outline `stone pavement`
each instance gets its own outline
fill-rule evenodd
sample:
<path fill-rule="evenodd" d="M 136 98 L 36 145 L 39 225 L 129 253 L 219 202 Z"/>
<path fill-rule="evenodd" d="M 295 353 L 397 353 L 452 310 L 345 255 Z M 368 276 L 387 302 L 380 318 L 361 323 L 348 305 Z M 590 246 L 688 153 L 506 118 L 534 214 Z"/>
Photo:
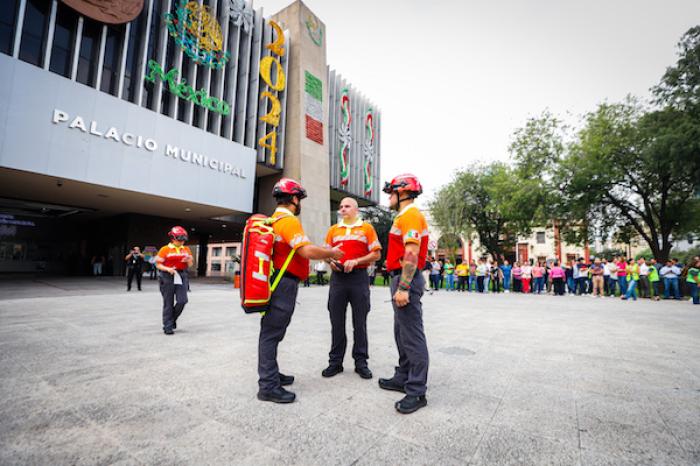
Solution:
<path fill-rule="evenodd" d="M 175 336 L 163 336 L 160 325 L 160 297 L 154 282 L 145 282 L 144 292 L 125 293 L 122 280 L 55 279 L 38 282 L 0 282 L 0 464 L 413 464 L 561 464 L 566 465 L 699 464 L 700 452 L 700 310 L 686 302 L 629 302 L 581 297 L 437 294 L 424 297 L 425 323 L 431 358 L 427 408 L 405 417 L 392 408 L 401 394 L 379 390 L 376 376 L 391 376 L 397 357 L 392 335 L 392 316 L 386 288 L 373 289 L 369 328 L 372 381 L 355 375 L 348 350 L 344 373 L 328 380 L 321 377 L 330 343 L 325 287 L 300 290 L 297 309 L 279 355 L 282 371 L 296 376 L 297 402 L 286 406 L 256 400 L 257 316 L 242 314 L 236 293 L 227 285 L 196 282 Z"/>

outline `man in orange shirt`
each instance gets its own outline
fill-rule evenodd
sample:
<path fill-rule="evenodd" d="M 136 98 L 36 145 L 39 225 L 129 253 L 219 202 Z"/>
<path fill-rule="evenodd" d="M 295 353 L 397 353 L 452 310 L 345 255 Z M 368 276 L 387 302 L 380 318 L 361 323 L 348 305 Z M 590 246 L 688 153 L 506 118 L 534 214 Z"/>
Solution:
<path fill-rule="evenodd" d="M 187 269 L 193 264 L 193 257 L 189 248 L 183 244 L 188 240 L 187 230 L 180 226 L 174 226 L 168 234 L 171 241 L 168 245 L 162 247 L 159 251 L 156 258 L 156 267 L 163 273 L 159 273 L 159 283 L 160 291 L 163 297 L 163 308 L 162 317 L 164 334 L 172 335 L 177 327 L 177 320 L 182 313 L 188 300 L 187 293 L 189 285 Z"/>
<path fill-rule="evenodd" d="M 414 203 L 415 198 L 422 193 L 422 188 L 417 178 L 409 173 L 394 178 L 390 183 L 386 183 L 383 191 L 390 195 L 390 209 L 398 211 L 389 234 L 387 257 L 387 268 L 392 276 L 391 283 L 392 302 L 394 310 L 394 333 L 399 355 L 399 363 L 392 378 L 388 379 L 379 378 L 379 386 L 384 389 L 403 392 L 407 396 L 394 404 L 398 412 L 405 414 L 412 413 L 427 405 L 426 393 L 429 358 L 426 340 L 423 326 L 421 298 L 424 292 L 425 286 L 422 274 L 418 273 L 425 265 L 428 241 L 428 225 L 423 215 Z"/>
<path fill-rule="evenodd" d="M 351 303 L 354 341 L 352 354 L 355 361 L 355 372 L 365 379 L 372 379 L 372 374 L 367 365 L 368 349 L 366 321 L 370 306 L 370 292 L 367 271 L 367 266 L 379 260 L 381 247 L 374 229 L 371 225 L 359 218 L 358 204 L 354 198 L 345 198 L 340 202 L 339 211 L 340 221 L 329 229 L 326 238 L 326 247 L 338 247 L 345 253 L 341 262 L 330 262 L 333 273 L 330 280 L 328 306 L 332 330 L 332 342 L 329 357 L 329 366 L 321 372 L 323 377 L 331 377 L 343 371 L 343 364 L 347 343 L 345 328 L 347 305 Z"/>
<path fill-rule="evenodd" d="M 291 385 L 294 381 L 294 376 L 280 374 L 277 359 L 277 349 L 285 334 L 295 308 L 299 281 L 307 278 L 309 271 L 309 260 L 339 259 L 344 255 L 339 248 L 327 249 L 312 245 L 307 237 L 297 216 L 301 213 L 301 200 L 307 196 L 306 192 L 297 181 L 287 178 L 283 178 L 272 188 L 277 207 L 272 216 L 276 221 L 272 224 L 275 235 L 272 260 L 275 272 L 271 278 L 271 282 L 275 281 L 276 275 L 289 259 L 288 266 L 271 297 L 269 310 L 262 316 L 259 338 L 258 358 L 259 390 L 257 396 L 259 400 L 280 403 L 292 403 L 296 397 L 294 393 L 284 389 L 281 385 Z"/>

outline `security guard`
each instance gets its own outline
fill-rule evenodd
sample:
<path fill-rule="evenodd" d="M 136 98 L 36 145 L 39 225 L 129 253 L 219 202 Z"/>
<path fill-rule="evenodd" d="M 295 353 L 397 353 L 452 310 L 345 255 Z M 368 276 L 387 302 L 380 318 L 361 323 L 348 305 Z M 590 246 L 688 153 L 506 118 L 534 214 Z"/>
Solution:
<path fill-rule="evenodd" d="M 168 234 L 171 241 L 168 245 L 162 247 L 159 251 L 156 258 L 156 266 L 161 272 L 159 276 L 159 283 L 160 291 L 163 297 L 163 308 L 162 317 L 164 334 L 172 335 L 177 327 L 177 320 L 182 313 L 188 300 L 187 295 L 189 284 L 187 268 L 193 265 L 193 257 L 190 249 L 183 244 L 188 240 L 187 230 L 180 226 L 174 226 Z"/>
<path fill-rule="evenodd" d="M 403 174 L 394 178 L 390 183 L 386 183 L 383 191 L 390 195 L 390 209 L 398 211 L 389 234 L 387 258 L 387 267 L 392 277 L 391 282 L 392 303 L 394 310 L 394 333 L 399 355 L 399 363 L 392 378 L 388 379 L 379 378 L 379 386 L 384 389 L 403 392 L 407 395 L 395 404 L 395 408 L 401 413 L 406 414 L 414 412 L 427 405 L 426 389 L 429 361 L 427 346 L 423 325 L 421 298 L 424 292 L 424 280 L 422 274 L 418 272 L 423 268 L 427 256 L 428 230 L 427 223 L 423 215 L 414 203 L 415 198 L 423 192 L 417 177 L 410 174 Z"/>
<path fill-rule="evenodd" d="M 282 388 L 282 385 L 291 385 L 294 381 L 294 377 L 279 373 L 277 359 L 277 349 L 285 334 L 295 308 L 299 281 L 307 278 L 309 271 L 309 260 L 340 259 L 343 255 L 339 248 L 327 249 L 312 245 L 307 237 L 297 216 L 301 213 L 301 200 L 307 196 L 306 192 L 297 181 L 283 177 L 273 188 L 272 194 L 278 207 L 271 217 L 278 219 L 272 224 L 275 235 L 272 258 L 274 269 L 279 271 L 292 252 L 291 260 L 271 298 L 269 310 L 262 317 L 259 339 L 258 358 L 259 390 L 257 396 L 259 400 L 280 403 L 292 403 L 295 399 L 295 394 Z M 276 280 L 274 274 L 270 281 Z"/>
<path fill-rule="evenodd" d="M 365 379 L 372 379 L 372 373 L 368 367 L 367 315 L 370 309 L 370 292 L 367 271 L 367 266 L 379 260 L 381 247 L 374 229 L 371 225 L 359 218 L 358 204 L 354 198 L 344 198 L 340 203 L 338 212 L 341 218 L 340 222 L 330 228 L 327 234 L 326 247 L 339 247 L 344 253 L 343 260 L 339 262 L 330 261 L 333 273 L 331 277 L 328 304 L 332 330 L 332 342 L 329 357 L 329 366 L 321 372 L 323 377 L 331 377 L 343 371 L 343 364 L 347 343 L 345 328 L 347 305 L 351 303 L 354 341 L 352 354 L 355 361 L 355 372 Z"/>

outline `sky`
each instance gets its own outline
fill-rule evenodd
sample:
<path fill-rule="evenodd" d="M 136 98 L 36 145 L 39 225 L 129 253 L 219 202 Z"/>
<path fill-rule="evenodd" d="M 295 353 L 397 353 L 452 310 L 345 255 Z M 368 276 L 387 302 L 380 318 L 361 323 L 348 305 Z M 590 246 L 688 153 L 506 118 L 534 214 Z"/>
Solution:
<path fill-rule="evenodd" d="M 658 83 L 666 68 L 676 62 L 676 44 L 684 32 L 700 22 L 700 0 L 591 0 L 581 1 L 559 0 L 424 1 L 408 0 L 307 0 L 303 1 L 326 24 L 327 62 L 376 104 L 382 115 L 381 175 L 384 181 L 399 173 L 412 172 L 419 176 L 426 194 L 420 199 L 425 203 L 439 187 L 450 181 L 456 170 L 476 162 L 508 161 L 508 147 L 514 131 L 547 109 L 573 126 L 579 125 L 582 114 L 594 110 L 598 103 L 620 101 L 628 94 L 648 98 L 649 88 Z M 268 17 L 288 5 L 291 0 L 254 0 L 254 7 Z"/>

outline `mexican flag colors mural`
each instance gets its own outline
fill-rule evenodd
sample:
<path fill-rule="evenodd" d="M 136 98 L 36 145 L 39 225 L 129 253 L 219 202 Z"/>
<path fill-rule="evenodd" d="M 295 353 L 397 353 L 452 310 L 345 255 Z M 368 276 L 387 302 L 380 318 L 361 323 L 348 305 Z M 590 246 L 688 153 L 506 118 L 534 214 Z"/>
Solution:
<path fill-rule="evenodd" d="M 322 88 L 322 80 L 305 70 L 305 114 L 306 136 L 309 139 L 319 144 L 323 144 L 323 116 L 322 97 L 323 93 Z"/>

